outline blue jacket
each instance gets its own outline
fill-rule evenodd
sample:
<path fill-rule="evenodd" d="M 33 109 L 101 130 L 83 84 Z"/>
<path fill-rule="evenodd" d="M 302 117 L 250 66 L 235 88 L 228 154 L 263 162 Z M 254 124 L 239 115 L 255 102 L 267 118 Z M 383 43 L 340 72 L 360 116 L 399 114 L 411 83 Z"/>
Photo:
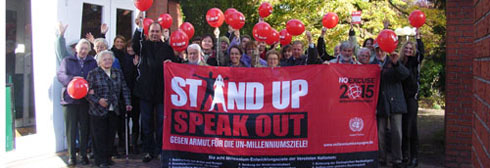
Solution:
<path fill-rule="evenodd" d="M 59 68 L 57 72 L 57 78 L 59 82 L 63 85 L 62 92 L 61 103 L 62 105 L 69 104 L 76 104 L 87 103 L 86 99 L 82 99 L 76 100 L 71 98 L 68 94 L 66 90 L 67 87 L 69 83 L 73 78 L 73 77 L 78 76 L 82 77 L 85 79 L 87 78 L 88 72 L 97 67 L 97 63 L 96 62 L 93 58 L 92 56 L 86 56 L 86 57 L 83 64 L 84 64 L 83 69 L 80 65 L 78 61 L 77 55 L 73 56 L 68 56 L 63 59 Z"/>

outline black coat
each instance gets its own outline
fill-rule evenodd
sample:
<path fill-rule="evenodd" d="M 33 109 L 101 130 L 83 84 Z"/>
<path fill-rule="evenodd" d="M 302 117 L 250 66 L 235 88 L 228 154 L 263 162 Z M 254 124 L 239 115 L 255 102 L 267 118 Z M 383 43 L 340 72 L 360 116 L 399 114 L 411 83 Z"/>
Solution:
<path fill-rule="evenodd" d="M 416 56 L 412 57 L 407 57 L 407 61 L 405 62 L 404 63 L 405 67 L 409 70 L 410 74 L 406 79 L 402 81 L 405 97 L 407 98 L 411 97 L 417 99 L 418 95 L 419 88 L 420 68 L 421 63 L 424 57 L 424 45 L 422 41 L 423 40 L 417 39 L 417 52 Z"/>
<path fill-rule="evenodd" d="M 162 104 L 164 95 L 163 94 L 164 89 L 163 64 L 164 60 L 170 60 L 174 62 L 178 62 L 178 58 L 174 54 L 173 49 L 168 44 L 161 41 L 154 42 L 148 40 L 144 40 L 144 35 L 138 30 L 136 30 L 133 36 L 133 48 L 136 53 L 140 56 L 140 60 L 137 66 L 137 75 L 134 88 L 134 95 L 139 98 L 153 103 L 157 103 Z"/>
<path fill-rule="evenodd" d="M 134 77 L 133 77 L 136 70 L 136 66 L 134 66 L 133 61 L 134 56 L 129 55 L 123 50 L 116 49 L 115 47 L 112 47 L 111 50 L 114 54 L 115 57 L 119 60 L 120 66 L 124 76 L 124 78 L 128 87 L 132 90 L 134 85 Z"/>
<path fill-rule="evenodd" d="M 281 66 L 288 66 L 305 65 L 316 64 L 320 64 L 324 61 L 318 56 L 318 52 L 316 47 L 315 46 L 311 47 L 308 44 L 308 49 L 306 55 L 301 56 L 299 59 L 295 59 L 294 56 L 292 56 L 283 63 L 281 63 Z"/>
<path fill-rule="evenodd" d="M 399 61 L 397 64 L 393 64 L 390 58 L 386 57 L 385 63 L 381 70 L 381 79 L 380 84 L 378 101 L 377 108 L 377 115 L 383 117 L 387 117 L 391 114 L 402 113 L 407 113 L 407 107 L 405 99 L 401 82 L 409 76 L 409 72 L 407 68 Z M 372 63 L 377 64 L 379 60 L 375 59 Z"/>

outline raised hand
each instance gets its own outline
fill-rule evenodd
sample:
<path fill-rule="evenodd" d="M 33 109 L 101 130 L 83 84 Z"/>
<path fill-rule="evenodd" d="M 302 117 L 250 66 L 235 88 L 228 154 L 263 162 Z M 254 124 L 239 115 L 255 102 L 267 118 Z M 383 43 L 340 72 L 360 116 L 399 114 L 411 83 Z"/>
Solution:
<path fill-rule="evenodd" d="M 390 21 L 387 19 L 386 19 L 383 21 L 384 29 L 388 29 L 390 25 Z"/>
<path fill-rule="evenodd" d="M 140 12 L 136 18 L 135 21 L 136 25 L 140 28 L 143 28 L 143 22 L 142 24 L 143 16 L 143 12 Z"/>
<path fill-rule="evenodd" d="M 398 53 L 396 52 L 394 52 L 390 54 L 390 58 L 391 58 L 393 64 L 397 64 L 398 61 L 400 57 Z"/>
<path fill-rule="evenodd" d="M 85 37 L 86 37 L 86 38 L 89 42 L 93 43 L 95 39 L 93 35 L 92 35 L 90 31 L 89 33 L 87 33 Z"/>
<path fill-rule="evenodd" d="M 234 30 L 235 37 L 239 39 L 240 39 L 240 31 L 238 30 Z"/>
<path fill-rule="evenodd" d="M 101 28 L 101 34 L 106 34 L 107 33 L 109 28 L 106 23 L 104 23 L 102 24 L 100 30 Z"/>
<path fill-rule="evenodd" d="M 311 43 L 312 43 L 312 37 L 311 32 L 307 31 L 306 30 L 306 34 L 305 32 L 308 42 Z"/>
<path fill-rule="evenodd" d="M 219 28 L 215 28 L 215 30 L 213 32 L 216 38 L 219 38 L 220 31 Z"/>
<path fill-rule="evenodd" d="M 58 27 L 59 34 L 60 36 L 64 36 L 64 34 L 68 26 L 68 24 L 64 25 L 63 26 L 62 22 L 59 22 Z"/>

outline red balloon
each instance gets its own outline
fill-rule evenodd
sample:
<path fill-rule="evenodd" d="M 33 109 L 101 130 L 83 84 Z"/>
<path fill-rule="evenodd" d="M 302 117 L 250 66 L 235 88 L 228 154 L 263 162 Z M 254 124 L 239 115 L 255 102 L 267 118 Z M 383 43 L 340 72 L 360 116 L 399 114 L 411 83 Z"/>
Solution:
<path fill-rule="evenodd" d="M 228 8 L 225 12 L 225 14 L 224 12 L 225 17 L 229 17 L 227 16 L 233 13 L 237 12 L 239 11 L 234 8 Z"/>
<path fill-rule="evenodd" d="M 79 99 L 84 98 L 87 94 L 89 89 L 88 82 L 84 79 L 80 77 L 76 77 L 72 79 L 68 85 L 67 88 L 68 95 L 74 99 Z"/>
<path fill-rule="evenodd" d="M 259 14 L 262 18 L 266 18 L 267 17 L 271 14 L 273 10 L 272 5 L 267 2 L 263 2 L 258 9 L 259 13 Z"/>
<path fill-rule="evenodd" d="M 189 39 L 191 39 L 193 36 L 195 32 L 194 28 L 192 24 L 188 22 L 184 22 L 180 27 L 181 30 L 185 32 Z"/>
<path fill-rule="evenodd" d="M 382 50 L 386 52 L 391 53 L 395 50 L 398 44 L 398 38 L 394 31 L 388 29 L 384 29 L 386 30 L 381 31 L 376 40 L 378 44 L 381 49 Z"/>
<path fill-rule="evenodd" d="M 206 20 L 211 27 L 215 27 L 215 28 L 219 27 L 223 24 L 224 20 L 224 15 L 222 11 L 220 9 L 216 8 L 209 9 L 206 15 Z"/>
<path fill-rule="evenodd" d="M 260 22 L 256 24 L 253 29 L 253 35 L 256 41 L 266 41 L 268 37 L 272 30 L 271 26 L 268 23 L 264 22 Z"/>
<path fill-rule="evenodd" d="M 141 11 L 145 11 L 147 10 L 152 6 L 153 0 L 134 0 L 134 4 L 136 8 L 137 8 Z"/>
<path fill-rule="evenodd" d="M 322 22 L 324 26 L 325 27 L 330 29 L 335 27 L 338 23 L 339 19 L 337 14 L 332 12 L 330 12 L 325 15 L 324 16 Z"/>
<path fill-rule="evenodd" d="M 270 34 L 269 32 L 269 35 L 266 40 L 266 43 L 269 45 L 271 45 L 278 42 L 279 40 L 279 32 L 277 30 L 273 29 L 272 29 Z"/>
<path fill-rule="evenodd" d="M 148 18 L 144 18 L 143 23 L 144 34 L 147 35 L 148 35 L 150 25 L 154 22 L 152 19 Z"/>
<path fill-rule="evenodd" d="M 418 28 L 424 25 L 426 20 L 426 16 L 425 15 L 422 11 L 418 10 L 414 10 L 410 15 L 409 17 L 409 21 L 412 26 Z"/>
<path fill-rule="evenodd" d="M 165 29 L 169 29 L 171 27 L 173 20 L 170 14 L 164 13 L 166 14 L 162 14 L 158 17 L 158 21 L 162 28 Z"/>
<path fill-rule="evenodd" d="M 189 44 L 189 38 L 185 32 L 180 29 L 179 29 L 175 31 L 171 34 L 170 40 L 170 44 L 172 48 L 176 51 L 180 52 L 186 50 L 186 49 Z"/>
<path fill-rule="evenodd" d="M 299 20 L 295 19 L 294 19 L 287 21 L 286 28 L 287 30 L 291 35 L 296 36 L 302 34 L 305 30 L 304 24 Z"/>
<path fill-rule="evenodd" d="M 224 14 L 225 18 L 225 24 L 226 22 L 229 26 L 230 25 L 229 18 L 232 13 L 238 12 L 239 11 L 234 8 L 228 8 L 225 12 Z"/>
<path fill-rule="evenodd" d="M 226 20 L 229 25 L 234 29 L 240 30 L 245 24 L 245 16 L 240 12 L 234 12 L 236 13 L 232 13 L 226 17 Z"/>
<path fill-rule="evenodd" d="M 292 41 L 292 37 L 288 32 L 286 29 L 284 29 L 280 31 L 279 35 L 280 43 L 283 45 L 291 44 L 289 43 Z"/>

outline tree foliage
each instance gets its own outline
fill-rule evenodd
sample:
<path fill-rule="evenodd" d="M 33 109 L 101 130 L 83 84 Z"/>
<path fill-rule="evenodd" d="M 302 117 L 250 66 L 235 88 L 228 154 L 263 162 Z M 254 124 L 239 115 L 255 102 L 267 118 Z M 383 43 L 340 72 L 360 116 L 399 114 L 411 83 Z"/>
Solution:
<path fill-rule="evenodd" d="M 306 30 L 312 32 L 315 40 L 320 36 L 322 27 L 322 16 L 328 12 L 335 12 L 339 17 L 339 24 L 334 28 L 328 30 L 325 37 L 327 50 L 329 54 L 333 54 L 333 48 L 342 41 L 347 40 L 350 26 L 351 11 L 362 11 L 362 24 L 355 26 L 358 43 L 361 44 L 366 38 L 376 38 L 377 34 L 383 29 L 383 20 L 388 19 L 391 24 L 390 28 L 393 29 L 409 26 L 408 16 L 413 10 L 418 9 L 423 11 L 427 16 L 426 24 L 420 29 L 425 46 L 426 56 L 423 66 L 421 76 L 421 96 L 428 97 L 434 95 L 434 93 L 443 93 L 444 89 L 445 45 L 445 33 L 446 21 L 444 9 L 445 0 L 438 0 L 434 1 L 436 8 L 424 8 L 420 9 L 410 0 L 309 0 L 271 0 L 267 1 L 273 5 L 273 13 L 264 20 L 278 31 L 284 29 L 287 21 L 291 19 L 299 19 L 305 24 Z M 252 29 L 259 19 L 257 10 L 263 0 L 251 0 L 247 1 L 237 0 L 180 0 L 182 10 L 185 17 L 185 21 L 191 22 L 195 27 L 196 31 L 196 35 L 212 34 L 213 28 L 208 25 L 205 19 L 207 10 L 214 7 L 220 8 L 224 12 L 228 8 L 235 8 L 243 13 L 246 17 L 246 25 L 242 28 L 241 33 L 251 35 Z M 222 33 L 228 30 L 227 26 L 224 22 L 220 29 Z M 293 37 L 293 40 L 306 40 L 304 35 Z M 400 38 L 400 44 L 404 43 L 405 37 Z M 412 36 L 410 40 L 414 40 Z"/>

